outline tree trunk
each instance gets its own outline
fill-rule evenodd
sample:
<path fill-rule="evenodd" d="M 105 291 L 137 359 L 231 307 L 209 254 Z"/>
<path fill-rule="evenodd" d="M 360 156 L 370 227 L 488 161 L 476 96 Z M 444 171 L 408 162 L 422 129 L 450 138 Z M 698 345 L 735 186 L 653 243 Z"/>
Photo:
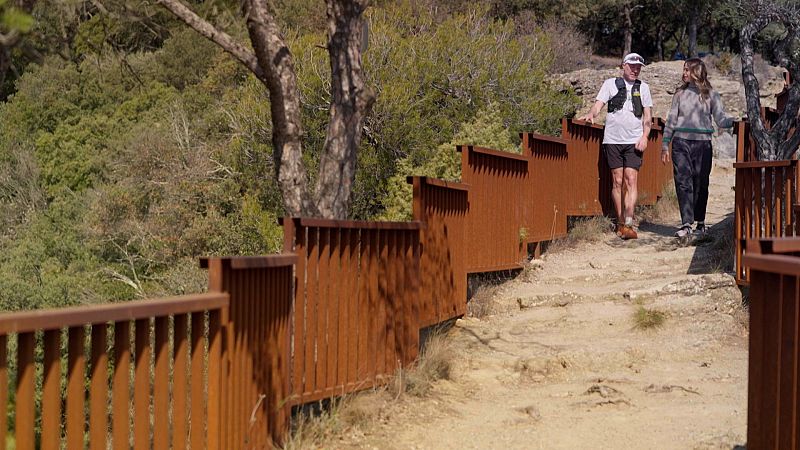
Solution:
<path fill-rule="evenodd" d="M 302 159 L 302 127 L 299 90 L 297 84 L 292 54 L 283 39 L 273 16 L 265 0 L 244 0 L 242 5 L 249 35 L 259 67 L 263 70 L 263 75 L 259 77 L 269 90 L 273 129 L 272 138 L 276 175 L 281 191 L 286 213 L 292 215 L 316 215 L 315 207 L 309 200 L 306 171 Z"/>
<path fill-rule="evenodd" d="M 690 14 L 688 26 L 688 41 L 687 56 L 691 58 L 697 56 L 697 27 L 698 23 L 697 16 L 698 8 L 697 3 L 695 3 Z"/>
<path fill-rule="evenodd" d="M 362 14 L 366 7 L 366 0 L 326 0 L 329 32 L 328 49 L 330 56 L 332 83 L 332 97 L 329 123 L 323 152 L 320 163 L 320 170 L 315 197 L 320 214 L 325 217 L 346 218 L 348 212 L 357 163 L 357 153 L 361 138 L 364 121 L 375 99 L 373 92 L 366 86 L 361 62 L 361 46 L 363 27 Z"/>
<path fill-rule="evenodd" d="M 631 16 L 632 8 L 630 2 L 625 2 L 623 5 L 623 24 L 624 38 L 623 57 L 631 52 L 632 44 L 632 21 Z"/>
<path fill-rule="evenodd" d="M 307 176 L 302 158 L 302 130 L 300 96 L 291 52 L 282 37 L 270 7 L 269 0 L 242 0 L 242 9 L 254 53 L 237 43 L 229 36 L 205 21 L 177 0 L 158 1 L 185 23 L 232 55 L 256 75 L 269 91 L 273 130 L 274 163 L 286 213 L 293 216 L 308 215 L 342 219 L 347 217 L 355 175 L 358 149 L 364 121 L 375 99 L 373 92 L 366 86 L 361 61 L 362 16 L 369 0 L 326 0 L 329 32 L 328 48 L 331 64 L 332 97 L 327 135 L 320 161 L 320 171 L 313 198 L 309 190 Z"/>
<path fill-rule="evenodd" d="M 656 46 L 658 53 L 658 61 L 664 61 L 664 24 L 659 24 L 657 28 L 657 39 Z"/>
<path fill-rule="evenodd" d="M 796 132 L 800 127 L 798 120 L 798 110 L 800 110 L 800 83 L 794 82 L 790 86 L 787 101 L 778 119 L 767 131 L 760 113 L 761 107 L 758 81 L 755 75 L 753 65 L 753 40 L 758 33 L 771 23 L 782 23 L 789 31 L 786 37 L 775 46 L 776 54 L 789 71 L 794 80 L 798 72 L 796 63 L 786 56 L 786 52 L 795 42 L 800 24 L 778 8 L 759 10 L 754 19 L 743 27 L 740 33 L 740 39 L 743 81 L 745 88 L 747 112 L 753 138 L 756 143 L 759 160 L 792 159 L 800 143 L 800 132 Z"/>

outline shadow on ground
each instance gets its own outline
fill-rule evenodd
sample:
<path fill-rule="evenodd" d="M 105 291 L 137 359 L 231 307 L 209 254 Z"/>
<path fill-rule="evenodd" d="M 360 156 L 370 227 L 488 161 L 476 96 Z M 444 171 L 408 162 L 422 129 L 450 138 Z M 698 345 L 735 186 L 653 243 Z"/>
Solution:
<path fill-rule="evenodd" d="M 641 222 L 638 230 L 649 232 L 663 237 L 674 237 L 675 229 L 674 227 L 667 226 L 662 224 L 658 224 L 649 222 Z"/>
<path fill-rule="evenodd" d="M 709 228 L 705 236 L 695 236 L 685 244 L 697 247 L 686 274 L 733 273 L 735 256 L 735 242 L 733 234 L 734 220 L 734 213 L 729 213 L 722 221 Z"/>

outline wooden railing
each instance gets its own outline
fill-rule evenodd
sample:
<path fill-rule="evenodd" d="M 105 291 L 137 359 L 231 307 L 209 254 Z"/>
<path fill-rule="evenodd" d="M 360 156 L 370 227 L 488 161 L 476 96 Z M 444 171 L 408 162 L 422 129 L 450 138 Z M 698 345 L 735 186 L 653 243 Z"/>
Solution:
<path fill-rule="evenodd" d="M 744 257 L 744 264 L 749 269 L 751 278 L 750 302 L 747 447 L 755 449 L 795 449 L 800 447 L 800 427 L 797 420 L 800 415 L 800 381 L 798 369 L 800 365 L 800 287 L 800 238 L 780 238 L 748 241 L 748 254 Z"/>
<path fill-rule="evenodd" d="M 219 434 L 222 351 L 222 325 L 226 320 L 228 295 L 223 292 L 136 302 L 17 313 L 0 316 L 0 412 L 0 448 L 5 448 L 9 377 L 16 381 L 13 387 L 15 409 L 14 438 L 17 449 L 83 449 L 87 441 L 92 449 L 165 448 L 220 448 Z M 10 335 L 16 335 L 16 375 L 10 377 L 6 343 Z M 42 372 L 41 387 L 36 387 L 36 371 Z"/>
<path fill-rule="evenodd" d="M 220 414 L 220 440 L 222 449 L 268 448 L 274 443 L 282 442 L 288 429 L 288 421 L 291 404 L 289 381 L 291 354 L 290 340 L 293 297 L 294 267 L 298 257 L 290 254 L 268 256 L 209 258 L 201 259 L 201 265 L 209 270 L 209 291 L 227 293 L 230 297 L 229 320 L 224 322 L 225 328 Z"/>
<path fill-rule="evenodd" d="M 520 237 L 532 217 L 532 203 L 529 198 L 529 193 L 526 189 L 529 177 L 528 168 L 528 159 L 523 155 L 471 146 L 458 146 L 457 150 L 462 154 L 462 181 L 470 186 L 469 196 L 470 206 L 466 219 L 466 229 L 465 242 L 469 242 L 472 250 L 466 254 L 466 268 L 468 273 L 486 272 L 521 268 L 527 253 L 526 239 Z"/>
<path fill-rule="evenodd" d="M 529 169 L 530 176 L 529 180 L 530 185 L 527 191 L 527 200 L 532 204 L 532 216 L 528 224 L 528 242 L 540 242 L 549 241 L 566 236 L 567 232 L 567 221 L 568 209 L 573 208 L 572 189 L 565 189 L 564 183 L 552 181 L 554 180 L 573 181 L 575 173 L 570 161 L 570 154 L 568 150 L 569 140 L 559 137 L 545 136 L 533 133 L 522 133 L 522 142 L 523 154 L 530 158 Z"/>
<path fill-rule="evenodd" d="M 380 384 L 400 367 L 408 367 L 416 359 L 419 340 L 419 281 L 420 271 L 419 222 L 362 222 L 296 218 L 284 219 L 285 249 L 298 255 L 293 316 L 293 345 L 291 387 L 295 403 L 306 403 L 340 395 Z"/>
<path fill-rule="evenodd" d="M 420 330 L 466 314 L 467 273 L 521 268 L 529 246 L 566 235 L 568 215 L 597 215 L 610 211 L 610 175 L 601 153 L 602 127 L 565 120 L 563 138 L 525 133 L 521 155 L 462 145 L 462 184 L 412 176 L 414 221 L 398 223 L 337 221 L 302 218 L 283 219 L 285 255 L 201 259 L 202 266 L 209 269 L 209 294 L 115 305 L 0 316 L 0 353 L 7 351 L 6 335 L 19 332 L 18 375 L 4 354 L 0 354 L 0 408 L 12 401 L 17 448 L 80 446 L 127 448 L 264 448 L 284 440 L 292 407 L 384 383 L 400 368 L 410 366 L 418 355 Z M 670 174 L 657 160 L 662 136 L 654 126 L 640 179 L 640 196 L 645 204 L 655 202 Z M 44 377 L 41 389 L 35 382 L 33 361 L 42 359 Z M 91 327 L 89 376 L 84 355 L 85 327 Z M 66 397 L 61 395 L 60 360 L 67 359 Z M 68 349 L 62 353 L 59 335 L 68 328 Z M 89 386 L 89 416 L 84 413 L 85 384 Z M 7 430 L 6 415 L 0 414 L 0 431 Z M 131 321 L 137 335 L 130 346 Z M 35 343 L 38 332 L 44 332 L 43 343 Z M 104 367 L 114 370 L 110 381 Z M 47 399 L 37 408 L 36 398 Z M 111 399 L 103 397 L 111 386 Z"/>
<path fill-rule="evenodd" d="M 791 236 L 795 236 L 797 225 L 797 214 L 794 206 L 798 198 L 798 167 L 797 160 L 785 161 L 759 161 L 735 163 L 736 179 L 734 238 L 736 247 L 735 276 L 737 283 L 745 285 L 749 282 L 749 274 L 743 259 L 747 246 L 747 241 L 753 239 Z"/>

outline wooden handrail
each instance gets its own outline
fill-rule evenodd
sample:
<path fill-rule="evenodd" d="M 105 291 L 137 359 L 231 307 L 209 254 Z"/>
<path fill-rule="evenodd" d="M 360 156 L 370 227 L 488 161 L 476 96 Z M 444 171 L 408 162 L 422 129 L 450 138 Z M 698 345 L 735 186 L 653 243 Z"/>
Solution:
<path fill-rule="evenodd" d="M 217 257 L 200 257 L 200 267 L 206 269 L 209 267 L 209 261 L 213 259 L 221 259 L 229 262 L 232 269 L 248 269 L 269 268 L 286 267 L 295 264 L 297 257 L 295 254 L 281 254 L 262 256 L 239 256 Z"/>
<path fill-rule="evenodd" d="M 0 315 L 0 335 L 5 335 L 11 333 L 24 333 L 42 330 L 52 330 L 94 324 L 133 320 L 204 311 L 228 306 L 229 298 L 228 293 L 205 293 L 120 303 L 27 311 Z"/>
<path fill-rule="evenodd" d="M 776 161 L 759 161 L 737 162 L 733 164 L 733 167 L 738 169 L 739 168 L 745 169 L 752 168 L 781 167 L 788 167 L 796 164 L 797 160 L 778 160 Z"/>
<path fill-rule="evenodd" d="M 751 254 L 774 254 L 800 252 L 800 237 L 781 237 L 779 238 L 766 238 L 748 241 L 747 246 L 747 252 Z"/>
<path fill-rule="evenodd" d="M 408 176 L 406 180 L 408 184 L 413 184 L 413 180 L 416 178 L 420 179 L 421 182 L 428 185 L 451 189 L 466 191 L 469 191 L 470 185 L 464 183 L 449 181 L 423 176 Z"/>
<path fill-rule="evenodd" d="M 786 275 L 800 276 L 800 258 L 795 256 L 774 254 L 748 254 L 743 257 L 743 264 L 751 270 L 755 270 L 772 273 Z"/>
<path fill-rule="evenodd" d="M 532 132 L 527 132 L 527 133 L 531 139 L 539 141 L 543 141 L 566 145 L 569 143 L 569 140 L 561 137 L 543 135 Z"/>
<path fill-rule="evenodd" d="M 522 155 L 515 153 L 469 145 L 460 145 L 456 147 L 457 152 L 462 152 L 465 148 L 470 152 L 490 156 L 515 160 L 526 162 L 528 161 L 528 158 Z"/>
<path fill-rule="evenodd" d="M 299 225 L 310 227 L 350 228 L 373 229 L 404 230 L 415 230 L 424 228 L 424 224 L 418 221 L 404 222 L 385 222 L 336 220 L 330 219 L 306 218 L 299 218 Z"/>

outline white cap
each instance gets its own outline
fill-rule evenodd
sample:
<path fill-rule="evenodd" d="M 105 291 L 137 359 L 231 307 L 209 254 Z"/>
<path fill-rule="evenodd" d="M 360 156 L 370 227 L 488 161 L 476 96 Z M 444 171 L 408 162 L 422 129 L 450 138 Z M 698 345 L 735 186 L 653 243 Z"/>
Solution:
<path fill-rule="evenodd" d="M 644 65 L 644 58 L 638 54 L 636 53 L 628 53 L 623 59 L 623 64 L 629 64 L 633 65 L 635 64 L 640 65 Z"/>

